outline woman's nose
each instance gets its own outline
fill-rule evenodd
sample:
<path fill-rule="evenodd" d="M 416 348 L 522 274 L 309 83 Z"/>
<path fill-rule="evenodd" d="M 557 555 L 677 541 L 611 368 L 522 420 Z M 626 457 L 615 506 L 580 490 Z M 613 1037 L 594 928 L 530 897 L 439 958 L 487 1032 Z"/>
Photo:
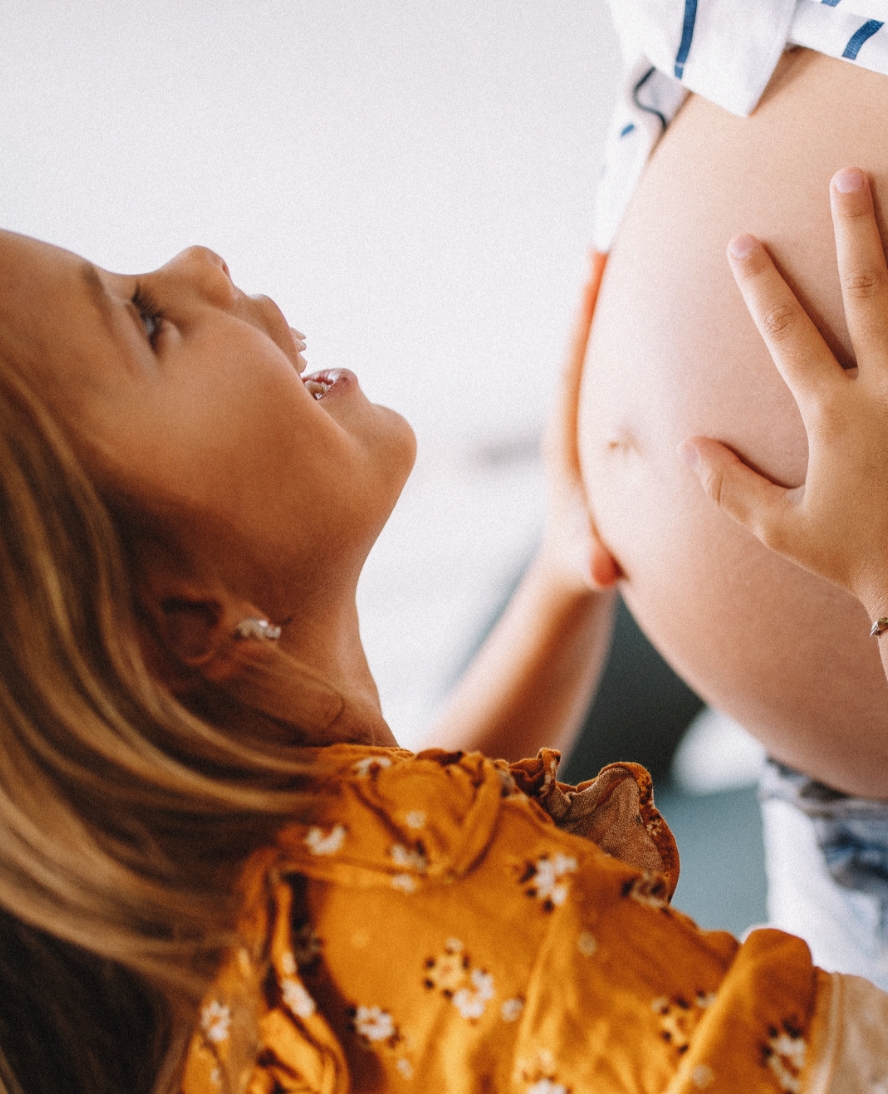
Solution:
<path fill-rule="evenodd" d="M 239 294 L 231 279 L 229 268 L 223 259 L 211 249 L 200 246 L 193 246 L 184 250 L 172 258 L 163 268 L 164 273 L 180 281 L 182 285 L 196 291 L 207 300 L 219 306 L 230 307 L 237 301 Z"/>

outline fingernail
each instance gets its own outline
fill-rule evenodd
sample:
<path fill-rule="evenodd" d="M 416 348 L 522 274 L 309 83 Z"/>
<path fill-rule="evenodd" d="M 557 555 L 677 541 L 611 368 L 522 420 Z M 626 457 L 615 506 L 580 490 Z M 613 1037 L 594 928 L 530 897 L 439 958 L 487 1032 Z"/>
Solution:
<path fill-rule="evenodd" d="M 696 447 L 689 442 L 685 441 L 678 446 L 678 453 L 687 465 L 692 469 L 696 471 L 700 463 L 700 455 Z"/>
<path fill-rule="evenodd" d="M 757 240 L 752 235 L 744 234 L 734 238 L 729 242 L 728 250 L 732 257 L 742 259 L 748 256 L 754 249 L 757 245 Z"/>
<path fill-rule="evenodd" d="M 862 190 L 865 184 L 865 178 L 863 172 L 856 168 L 848 168 L 840 171 L 834 176 L 833 181 L 836 190 L 841 193 L 847 193 Z"/>

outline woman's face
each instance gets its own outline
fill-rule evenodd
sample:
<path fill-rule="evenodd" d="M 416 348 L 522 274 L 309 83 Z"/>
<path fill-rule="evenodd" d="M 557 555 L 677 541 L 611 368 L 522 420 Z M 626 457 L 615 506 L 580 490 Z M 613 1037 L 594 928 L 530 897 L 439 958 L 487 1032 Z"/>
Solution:
<path fill-rule="evenodd" d="M 135 276 L 109 273 L 64 250 L 10 233 L 0 233 L 0 325 L 17 358 L 29 361 L 38 388 L 72 433 L 87 463 L 101 481 L 176 530 L 175 543 L 194 566 L 232 583 L 272 614 L 288 611 L 286 589 L 298 581 L 333 580 L 332 566 L 353 577 L 393 507 L 412 465 L 416 446 L 409 425 L 394 411 L 369 403 L 352 372 L 337 369 L 304 378 L 303 342 L 270 298 L 246 295 L 233 284 L 224 261 L 206 248 L 190 248 L 153 273 Z"/>

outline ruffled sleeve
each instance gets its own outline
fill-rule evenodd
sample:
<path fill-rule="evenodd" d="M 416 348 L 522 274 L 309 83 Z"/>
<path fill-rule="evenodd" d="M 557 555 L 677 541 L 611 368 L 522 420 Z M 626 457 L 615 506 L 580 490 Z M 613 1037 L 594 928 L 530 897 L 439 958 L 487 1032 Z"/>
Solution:
<path fill-rule="evenodd" d="M 556 777 L 560 754 L 557 750 L 545 748 L 533 759 L 526 759 L 510 765 L 509 770 L 519 789 L 540 803 L 559 828 L 592 841 L 610 855 L 637 868 L 662 874 L 666 882 L 668 898 L 674 894 L 679 875 L 679 853 L 674 836 L 654 804 L 652 781 L 646 769 L 637 764 L 625 762 L 607 765 L 594 779 L 585 781 L 574 787 L 558 781 Z"/>
<path fill-rule="evenodd" d="M 633 764 L 610 765 L 595 779 L 573 788 L 557 781 L 557 753 L 549 751 L 513 767 L 472 754 L 432 752 L 415 757 L 392 750 L 334 747 L 342 772 L 311 816 L 280 831 L 276 846 L 256 854 L 244 871 L 245 913 L 239 948 L 230 955 L 200 1010 L 183 1078 L 181 1094 L 385 1094 L 403 1092 L 530 1094 L 735 1094 L 850 1094 L 877 1089 L 888 1076 L 888 997 L 864 982 L 815 970 L 804 942 L 776 930 L 755 931 L 742 945 L 727 933 L 702 931 L 667 902 L 678 870 L 673 840 L 653 804 L 648 776 Z"/>

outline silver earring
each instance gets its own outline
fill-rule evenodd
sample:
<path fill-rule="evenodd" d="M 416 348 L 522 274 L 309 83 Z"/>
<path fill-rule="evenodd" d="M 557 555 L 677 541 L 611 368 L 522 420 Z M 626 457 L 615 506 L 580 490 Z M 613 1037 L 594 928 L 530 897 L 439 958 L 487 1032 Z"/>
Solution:
<path fill-rule="evenodd" d="M 280 637 L 281 627 L 273 624 L 265 618 L 247 617 L 238 622 L 234 630 L 235 637 L 246 639 L 254 639 L 268 641 L 276 641 Z"/>

